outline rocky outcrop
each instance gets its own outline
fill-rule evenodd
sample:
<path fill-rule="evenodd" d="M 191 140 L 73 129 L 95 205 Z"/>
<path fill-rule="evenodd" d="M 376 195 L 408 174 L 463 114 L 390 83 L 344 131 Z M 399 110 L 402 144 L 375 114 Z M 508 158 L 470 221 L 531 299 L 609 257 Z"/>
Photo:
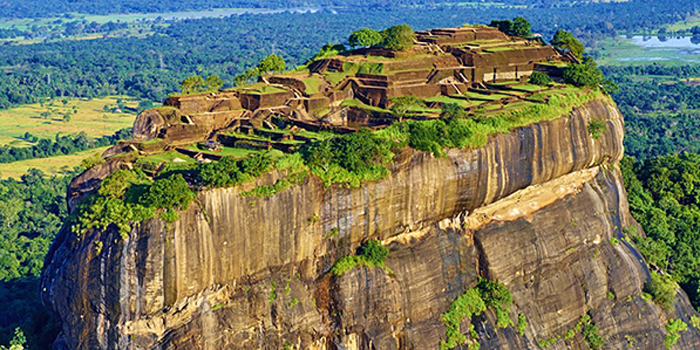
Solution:
<path fill-rule="evenodd" d="M 61 231 L 49 254 L 42 280 L 44 302 L 61 317 L 62 330 L 60 343 L 72 349 L 260 349 L 435 349 L 446 334 L 440 316 L 455 298 L 474 285 L 478 275 L 498 280 L 513 294 L 512 320 L 523 313 L 529 321 L 522 337 L 514 327 L 497 328 L 492 311 L 472 319 L 483 349 L 537 349 L 545 340 L 561 338 L 585 315 L 590 315 L 609 349 L 661 348 L 668 317 L 686 319 L 695 314 L 681 291 L 674 311 L 667 314 L 641 297 L 641 288 L 649 273 L 636 248 L 622 240 L 616 246 L 609 242 L 632 223 L 619 173 L 613 164 L 622 157 L 623 121 L 612 101 L 596 100 L 562 118 L 525 127 L 491 138 L 485 147 L 474 150 L 451 150 L 442 158 L 406 149 L 398 155 L 388 178 L 355 189 L 338 186 L 325 187 L 318 179 L 308 178 L 303 184 L 264 199 L 241 196 L 255 186 L 272 183 L 279 174 L 269 174 L 255 182 L 234 188 L 208 190 L 199 194 L 199 204 L 182 213 L 179 221 L 169 224 L 155 219 L 136 226 L 125 240 L 115 230 L 93 231 L 78 238 L 67 230 Z M 391 250 L 386 264 L 391 270 L 357 267 L 339 277 L 327 272 L 340 257 L 353 253 L 363 240 L 380 239 Z M 683 333 L 676 349 L 700 347 L 700 335 L 693 329 Z M 594 141 L 586 127 L 592 117 L 606 121 L 606 130 Z M 549 348 L 586 347 L 580 333 L 569 341 L 557 340 Z"/>
<path fill-rule="evenodd" d="M 132 131 L 135 139 L 150 139 L 158 137 L 161 127 L 168 123 L 169 116 L 156 109 L 152 110 L 147 110 L 139 114 L 136 119 Z M 166 110 L 166 112 L 170 112 L 173 114 L 178 113 L 173 109 L 171 110 Z"/>

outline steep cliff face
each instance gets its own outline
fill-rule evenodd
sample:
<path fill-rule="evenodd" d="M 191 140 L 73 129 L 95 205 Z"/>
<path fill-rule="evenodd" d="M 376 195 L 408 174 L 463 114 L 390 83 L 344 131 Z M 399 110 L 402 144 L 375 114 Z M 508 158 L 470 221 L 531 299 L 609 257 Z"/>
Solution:
<path fill-rule="evenodd" d="M 554 121 L 538 123 L 490 139 L 485 147 L 475 150 L 450 150 L 444 158 L 407 150 L 399 154 L 388 178 L 353 189 L 334 186 L 327 188 L 315 179 L 265 199 L 245 197 L 240 193 L 275 180 L 276 173 L 236 188 L 210 190 L 199 194 L 199 204 L 182 214 L 175 224 L 153 219 L 135 227 L 125 240 L 115 230 L 93 231 L 79 239 L 64 229 L 49 253 L 43 280 L 44 301 L 60 316 L 63 332 L 57 344 L 71 349 L 116 348 L 143 349 L 278 349 L 435 349 L 445 336 L 445 327 L 440 318 L 453 300 L 474 285 L 479 275 L 502 282 L 513 294 L 512 320 L 525 316 L 528 322 L 521 336 L 515 326 L 497 329 L 493 311 L 472 318 L 482 348 L 529 349 L 549 344 L 549 348 L 586 347 L 580 332 L 566 342 L 563 336 L 588 314 L 606 342 L 605 349 L 662 348 L 667 318 L 687 319 L 695 314 L 681 291 L 674 310 L 667 314 L 641 296 L 641 289 L 649 274 L 637 250 L 624 240 L 611 244 L 631 222 L 619 172 L 613 164 L 622 157 L 623 122 L 618 110 L 607 100 L 596 100 Z M 363 240 L 378 239 L 391 250 L 385 265 L 391 269 L 357 267 L 337 277 L 328 271 L 336 260 L 355 251 Z M 700 347 L 700 334 L 694 329 L 684 332 L 675 347 L 681 349 Z M 605 121 L 607 130 L 594 140 L 586 129 L 591 117 Z"/>

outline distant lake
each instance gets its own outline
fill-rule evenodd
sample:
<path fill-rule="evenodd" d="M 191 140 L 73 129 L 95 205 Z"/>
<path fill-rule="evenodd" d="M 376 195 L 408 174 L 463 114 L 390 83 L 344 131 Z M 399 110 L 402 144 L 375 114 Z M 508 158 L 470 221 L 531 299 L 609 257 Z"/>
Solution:
<path fill-rule="evenodd" d="M 692 49 L 700 49 L 700 37 L 681 37 L 669 36 L 665 37 L 653 36 L 634 36 L 630 38 L 626 37 L 631 40 L 633 44 L 646 48 L 659 49 L 670 48 L 677 49 L 681 48 Z"/>
<path fill-rule="evenodd" d="M 620 36 L 616 38 L 602 41 L 602 46 L 599 51 L 599 62 L 604 65 L 609 65 L 650 64 L 656 62 L 675 65 L 700 62 L 700 37 L 678 36 L 646 36 L 637 35 L 633 36 Z"/>

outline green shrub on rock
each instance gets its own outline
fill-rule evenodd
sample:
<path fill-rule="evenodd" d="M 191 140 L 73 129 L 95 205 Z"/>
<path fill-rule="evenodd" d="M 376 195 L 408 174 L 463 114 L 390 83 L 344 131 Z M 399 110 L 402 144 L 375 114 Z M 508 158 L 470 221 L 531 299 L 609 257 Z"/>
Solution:
<path fill-rule="evenodd" d="M 384 269 L 391 273 L 384 263 L 389 253 L 389 249 L 383 246 L 379 240 L 369 240 L 361 245 L 358 250 L 358 254 L 354 255 L 346 256 L 337 261 L 331 269 L 330 272 L 335 275 L 341 275 L 359 265 L 370 267 L 379 267 Z"/>
<path fill-rule="evenodd" d="M 666 328 L 667 333 L 664 338 L 664 344 L 667 350 L 672 348 L 675 343 L 681 338 L 679 332 L 687 330 L 687 324 L 682 321 L 683 320 L 677 319 L 670 319 L 668 324 Z"/>
<path fill-rule="evenodd" d="M 157 180 L 153 182 L 141 199 L 141 203 L 145 206 L 161 209 L 172 209 L 176 208 L 186 210 L 191 202 L 197 197 L 194 192 L 189 186 L 181 174 L 176 174 L 166 178 Z"/>
<path fill-rule="evenodd" d="M 590 134 L 593 139 L 598 139 L 600 136 L 601 132 L 605 131 L 607 128 L 606 122 L 598 119 L 591 119 L 591 121 L 587 124 L 587 128 Z"/>
<path fill-rule="evenodd" d="M 439 317 L 445 326 L 446 332 L 446 339 L 441 341 L 439 347 L 442 350 L 446 350 L 454 348 L 462 344 L 469 344 L 470 349 L 474 348 L 478 350 L 479 346 L 476 332 L 472 324 L 470 324 L 469 332 L 471 339 L 469 339 L 461 332 L 460 328 L 463 318 L 470 318 L 474 315 L 479 315 L 490 308 L 495 311 L 497 318 L 497 327 L 504 328 L 514 325 L 509 316 L 512 299 L 510 292 L 504 285 L 498 282 L 482 278 L 479 278 L 477 285 L 469 289 L 463 294 L 459 296 L 451 303 L 448 311 Z M 526 327 L 526 321 L 523 315 L 518 320 L 518 328 L 519 332 Z"/>
<path fill-rule="evenodd" d="M 529 79 L 529 83 L 542 86 L 547 86 L 553 84 L 553 82 L 552 78 L 548 75 L 544 73 L 540 72 L 533 72 Z"/>
<path fill-rule="evenodd" d="M 652 300 L 664 310 L 668 312 L 672 309 L 676 299 L 676 282 L 668 275 L 662 275 L 656 272 L 651 272 L 651 280 L 644 284 L 643 291 L 651 296 Z"/>

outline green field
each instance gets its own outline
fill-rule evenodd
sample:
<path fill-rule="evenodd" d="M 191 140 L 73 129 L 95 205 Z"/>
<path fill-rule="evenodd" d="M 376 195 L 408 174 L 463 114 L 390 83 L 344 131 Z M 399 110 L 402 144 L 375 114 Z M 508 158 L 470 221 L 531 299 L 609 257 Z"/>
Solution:
<path fill-rule="evenodd" d="M 501 99 L 509 97 L 508 95 L 498 94 L 499 93 L 489 94 L 483 94 L 471 91 L 469 91 L 464 93 L 464 96 L 475 99 L 480 100 L 487 100 L 494 101 L 501 100 Z"/>
<path fill-rule="evenodd" d="M 128 14 L 95 15 L 75 13 L 67 13 L 60 17 L 7 19 L 0 21 L 0 28 L 10 28 L 14 27 L 18 29 L 24 30 L 32 26 L 51 26 L 63 23 L 78 21 L 82 21 L 102 23 L 113 22 L 132 22 L 153 21 L 158 19 L 167 20 L 218 17 L 224 17 L 232 15 L 248 13 L 273 13 L 282 11 L 277 10 L 246 8 L 219 8 L 206 11 L 191 11 L 160 13 L 150 13 L 144 14 L 140 13 Z"/>
<path fill-rule="evenodd" d="M 39 138 L 54 139 L 56 134 L 76 134 L 84 131 L 89 137 L 98 137 L 112 134 L 119 129 L 132 127 L 135 117 L 133 113 L 105 111 L 103 107 L 116 108 L 118 96 L 90 99 L 66 99 L 67 104 L 63 104 L 63 99 L 57 98 L 47 102 L 20 106 L 0 111 L 0 145 L 8 145 L 18 147 L 29 146 L 30 144 L 21 138 L 27 132 Z M 128 108 L 134 108 L 138 105 L 135 100 L 125 97 L 121 97 Z M 64 114 L 71 112 L 69 121 L 64 121 Z"/>
<path fill-rule="evenodd" d="M 436 96 L 434 97 L 430 97 L 425 99 L 425 101 L 430 102 L 439 102 L 447 104 L 452 103 L 457 104 L 463 108 L 466 108 L 476 104 L 472 104 L 471 101 L 463 100 L 465 99 L 454 98 L 447 96 Z M 435 112 L 440 112 L 440 110 L 432 110 Z"/>
<path fill-rule="evenodd" d="M 59 17 L 0 19 L 0 29 L 8 29 L 13 28 L 21 30 L 26 30 L 32 27 L 43 27 L 51 31 L 60 30 L 66 23 L 84 22 L 88 23 L 93 22 L 102 24 L 111 22 L 129 23 L 127 29 L 110 32 L 110 36 L 117 37 L 144 37 L 154 33 L 151 26 L 168 26 L 169 24 L 161 21 L 167 21 L 187 19 L 212 18 L 251 13 L 260 14 L 281 12 L 282 10 L 259 9 L 253 8 L 219 8 L 205 11 L 193 11 L 141 14 L 143 13 L 125 14 L 95 15 L 76 13 L 67 13 Z M 96 33 L 87 35 L 73 36 L 67 36 L 49 40 L 51 41 L 74 40 L 86 40 L 102 38 L 105 33 Z M 0 43 L 8 41 L 20 44 L 31 44 L 45 41 L 45 38 L 37 39 L 11 38 L 9 39 L 0 39 Z"/>
<path fill-rule="evenodd" d="M 0 179 L 14 178 L 18 179 L 31 168 L 36 168 L 44 172 L 49 175 L 57 175 L 80 165 L 82 160 L 95 154 L 100 154 L 105 151 L 108 147 L 104 147 L 85 151 L 69 155 L 59 156 L 48 158 L 43 158 L 33 159 L 8 163 L 0 164 Z"/>

